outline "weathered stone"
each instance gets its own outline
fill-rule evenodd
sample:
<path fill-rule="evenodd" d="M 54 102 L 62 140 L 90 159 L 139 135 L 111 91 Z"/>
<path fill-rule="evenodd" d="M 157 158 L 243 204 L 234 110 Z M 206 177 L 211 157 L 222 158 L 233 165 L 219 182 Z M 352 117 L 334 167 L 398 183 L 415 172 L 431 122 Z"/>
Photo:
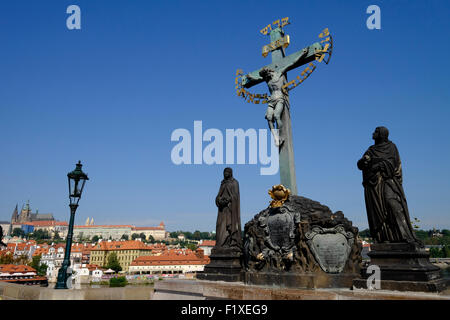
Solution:
<path fill-rule="evenodd" d="M 216 247 L 212 249 L 210 257 L 210 263 L 206 265 L 203 272 L 197 272 L 197 278 L 205 280 L 225 281 L 229 281 L 233 282 L 238 281 L 242 281 L 241 251 L 237 250 L 233 248 L 218 248 Z"/>
<path fill-rule="evenodd" d="M 429 253 L 415 243 L 378 243 L 371 246 L 371 250 L 368 254 L 371 259 L 370 264 L 378 266 L 380 270 L 381 289 L 389 290 L 410 291 L 437 292 L 446 290 L 446 281 L 440 276 L 440 268 L 432 264 L 429 260 Z M 355 279 L 353 286 L 357 288 L 367 288 L 367 278 L 371 275 L 367 273 L 367 268 L 362 268 L 361 273 L 362 279 Z"/>
<path fill-rule="evenodd" d="M 319 290 L 292 288 L 281 288 L 275 287 L 250 285 L 239 282 L 234 283 L 215 281 L 193 280 L 169 279 L 155 283 L 155 298 L 162 297 L 173 298 L 176 294 L 177 299 L 186 299 L 194 297 L 190 299 L 201 299 L 202 297 L 207 300 L 223 299 L 240 300 L 450 300 L 449 293 L 445 294 L 410 292 L 398 292 L 382 290 L 363 290 L 357 289 L 351 290 L 348 288 L 343 289 L 327 288 Z M 191 293 L 195 293 L 195 297 L 191 296 Z"/>
<path fill-rule="evenodd" d="M 346 276 L 346 281 L 334 281 L 332 277 L 320 276 L 343 273 L 355 276 L 359 274 L 361 259 L 361 244 L 356 240 L 358 231 L 344 216 L 340 211 L 334 213 L 327 207 L 313 200 L 303 197 L 292 195 L 279 207 L 269 207 L 258 214 L 244 226 L 244 262 L 247 275 L 245 279 L 246 283 L 263 284 L 264 280 L 271 285 L 276 283 L 271 279 L 277 278 L 281 286 L 293 287 L 293 282 L 300 287 L 320 287 L 320 283 L 325 287 L 331 284 L 338 286 L 351 287 L 351 283 Z M 320 278 L 328 280 L 319 282 Z M 292 278 L 296 281 L 287 280 Z"/>
<path fill-rule="evenodd" d="M 343 271 L 354 241 L 354 235 L 350 232 L 345 232 L 344 228 L 340 225 L 333 228 L 322 228 L 318 226 L 312 228 L 312 231 L 306 233 L 307 243 L 314 255 L 322 270 L 328 273 L 339 273 Z"/>
<path fill-rule="evenodd" d="M 0 282 L 0 298 L 7 300 L 148 300 L 152 299 L 154 291 L 152 286 L 133 287 L 113 288 L 106 287 L 102 288 L 69 289 L 65 290 L 56 290 L 53 288 L 15 284 Z"/>

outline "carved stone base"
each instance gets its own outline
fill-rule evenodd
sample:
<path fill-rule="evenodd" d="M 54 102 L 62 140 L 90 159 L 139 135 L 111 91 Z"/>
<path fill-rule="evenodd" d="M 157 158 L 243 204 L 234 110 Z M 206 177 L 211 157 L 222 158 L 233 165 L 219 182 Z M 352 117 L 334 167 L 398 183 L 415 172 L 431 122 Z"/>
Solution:
<path fill-rule="evenodd" d="M 219 281 L 236 282 L 242 281 L 241 252 L 235 249 L 225 248 L 213 248 L 210 257 L 210 263 L 206 265 L 202 273 L 197 273 L 197 278 L 203 280 Z"/>
<path fill-rule="evenodd" d="M 446 286 L 446 281 L 440 276 L 440 268 L 429 262 L 429 253 L 423 249 L 414 244 L 402 243 L 385 243 L 381 244 L 372 244 L 371 250 L 368 254 L 371 259 L 370 264 L 380 267 L 381 289 L 386 290 L 413 291 L 436 292 L 445 290 Z M 354 284 L 355 288 L 367 288 L 366 280 L 371 274 L 367 274 L 367 268 L 362 268 L 361 273 L 362 279 L 355 279 Z"/>
<path fill-rule="evenodd" d="M 446 283 L 445 279 L 437 279 L 439 280 L 425 281 L 406 281 L 384 280 L 380 280 L 380 290 L 400 291 L 423 292 L 443 292 L 446 288 Z M 353 283 L 353 287 L 357 289 L 367 289 L 367 279 L 354 279 Z"/>
<path fill-rule="evenodd" d="M 359 275 L 352 273 L 330 274 L 322 272 L 312 273 L 293 273 L 255 272 L 245 272 L 244 277 L 244 283 L 251 285 L 256 285 L 271 286 L 279 288 L 305 288 L 309 289 L 322 288 L 351 288 L 353 283 L 353 279 Z"/>

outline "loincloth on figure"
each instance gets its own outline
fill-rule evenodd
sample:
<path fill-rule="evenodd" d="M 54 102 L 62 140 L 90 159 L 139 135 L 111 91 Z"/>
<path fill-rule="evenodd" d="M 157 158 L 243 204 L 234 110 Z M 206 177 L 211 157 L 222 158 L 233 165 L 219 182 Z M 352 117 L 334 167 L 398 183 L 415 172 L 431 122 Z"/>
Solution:
<path fill-rule="evenodd" d="M 280 102 L 283 104 L 283 107 L 289 107 L 289 104 L 287 99 L 284 95 L 276 97 L 272 96 L 268 99 L 266 114 L 265 115 L 266 119 L 272 118 L 273 115 L 276 107 Z"/>

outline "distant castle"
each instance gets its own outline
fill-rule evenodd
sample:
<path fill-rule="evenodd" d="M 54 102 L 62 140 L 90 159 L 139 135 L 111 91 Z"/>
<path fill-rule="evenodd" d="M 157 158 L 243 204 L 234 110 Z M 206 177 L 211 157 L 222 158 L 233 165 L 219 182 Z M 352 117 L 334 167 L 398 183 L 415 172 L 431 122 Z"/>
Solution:
<path fill-rule="evenodd" d="M 53 214 L 49 213 L 50 214 L 39 214 L 37 209 L 35 213 L 31 212 L 29 201 L 26 201 L 28 202 L 24 205 L 23 205 L 20 213 L 19 215 L 18 209 L 18 205 L 16 205 L 11 218 L 11 225 L 13 224 L 17 224 L 29 222 L 42 221 L 55 221 Z"/>

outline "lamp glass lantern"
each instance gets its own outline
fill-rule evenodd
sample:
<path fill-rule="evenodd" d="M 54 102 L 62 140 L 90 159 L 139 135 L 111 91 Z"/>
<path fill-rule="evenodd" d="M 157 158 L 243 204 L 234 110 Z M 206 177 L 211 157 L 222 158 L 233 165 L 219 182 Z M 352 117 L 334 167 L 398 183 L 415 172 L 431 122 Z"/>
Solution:
<path fill-rule="evenodd" d="M 68 178 L 69 190 L 70 206 L 77 206 L 82 194 L 85 183 L 89 179 L 87 175 L 82 170 L 82 165 L 80 160 L 76 165 L 75 169 L 67 174 Z"/>

